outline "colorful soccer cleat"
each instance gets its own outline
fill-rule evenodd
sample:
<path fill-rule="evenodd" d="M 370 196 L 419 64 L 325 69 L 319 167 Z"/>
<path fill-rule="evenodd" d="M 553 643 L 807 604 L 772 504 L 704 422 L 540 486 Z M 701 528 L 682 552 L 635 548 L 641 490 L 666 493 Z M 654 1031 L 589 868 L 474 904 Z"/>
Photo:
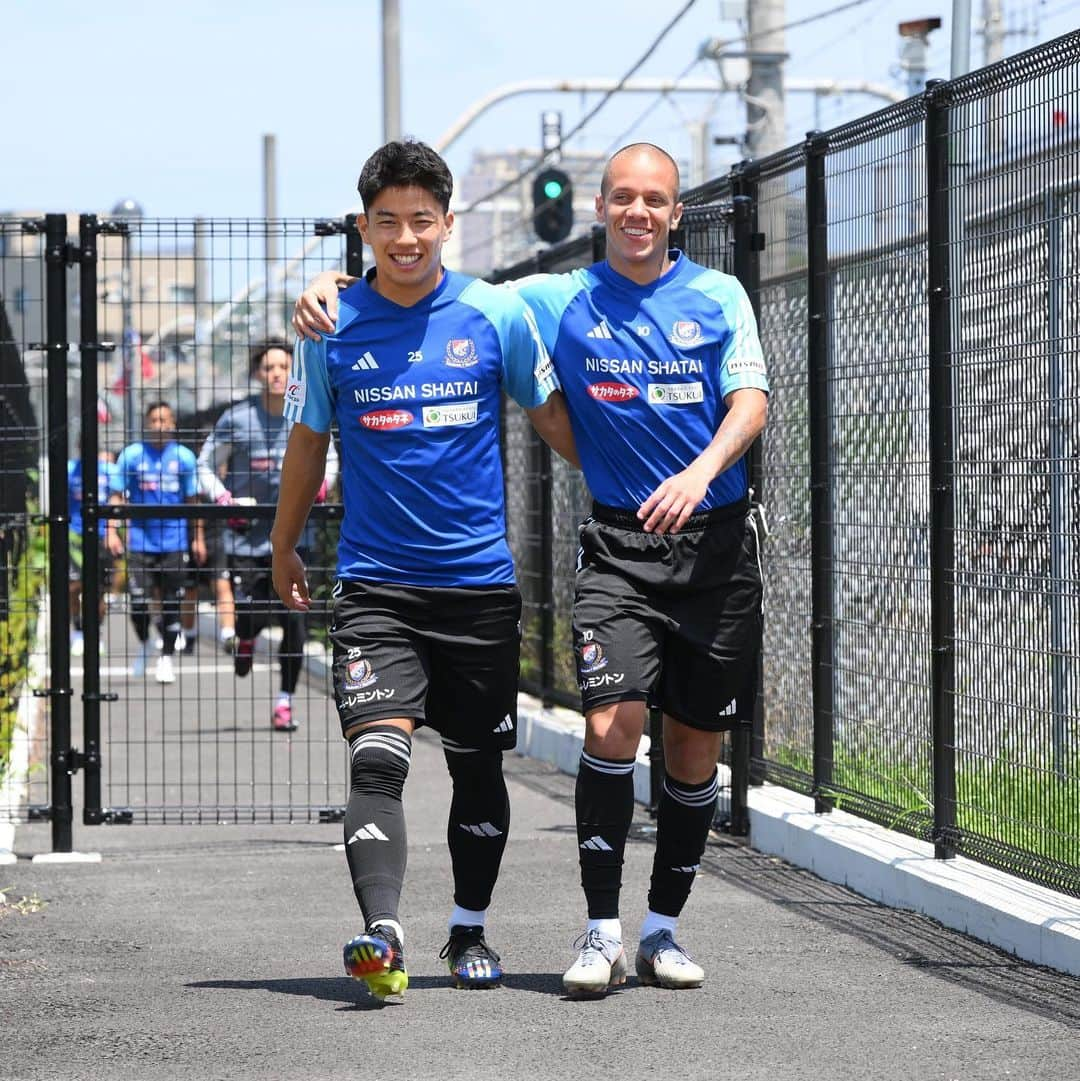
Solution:
<path fill-rule="evenodd" d="M 282 702 L 279 702 L 275 707 L 272 713 L 271 722 L 273 729 L 277 731 L 284 731 L 289 732 L 294 731 L 298 728 L 298 724 L 293 720 L 292 713 L 291 704 Z"/>
<path fill-rule="evenodd" d="M 498 987 L 503 975 L 499 955 L 486 944 L 483 926 L 451 926 L 449 939 L 438 956 L 446 961 L 451 974 L 454 978 L 456 987 L 462 989 L 482 989 Z"/>
<path fill-rule="evenodd" d="M 408 984 L 408 980 L 401 943 L 392 929 L 380 923 L 363 934 L 356 936 L 345 945 L 343 955 L 345 970 L 354 979 L 364 981 L 373 995 L 381 999 L 391 996 L 403 996 Z"/>

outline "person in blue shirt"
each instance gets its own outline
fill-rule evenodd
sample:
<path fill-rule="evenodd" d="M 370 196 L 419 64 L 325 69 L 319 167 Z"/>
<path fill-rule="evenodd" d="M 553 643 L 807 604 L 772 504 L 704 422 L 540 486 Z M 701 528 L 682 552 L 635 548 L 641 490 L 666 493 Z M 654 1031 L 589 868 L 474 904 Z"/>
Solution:
<path fill-rule="evenodd" d="M 738 281 L 669 250 L 669 238 L 682 216 L 677 163 L 660 147 L 640 142 L 623 148 L 606 165 L 595 211 L 606 230 L 607 260 L 567 275 L 537 276 L 515 284 L 536 318 L 566 396 L 585 478 L 594 497 L 593 513 L 583 522 L 573 617 L 575 657 L 587 730 L 575 788 L 579 859 L 589 917 L 577 957 L 563 977 L 570 996 L 600 996 L 627 978 L 619 908 L 623 856 L 633 811 L 633 767 L 650 702 L 662 709 L 666 774 L 657 817 L 657 840 L 646 916 L 639 938 L 635 969 L 641 981 L 678 989 L 700 986 L 705 974 L 674 938 L 713 820 L 717 795 L 716 763 L 724 730 L 749 717 L 761 630 L 760 534 L 764 519 L 750 507 L 744 455 L 766 424 L 768 382 L 752 309 Z M 329 274 L 318 277 L 297 303 L 293 324 L 299 333 L 318 333 L 333 317 L 337 284 L 349 282 Z"/>
<path fill-rule="evenodd" d="M 162 684 L 176 682 L 173 660 L 177 637 L 181 628 L 181 606 L 188 578 L 189 553 L 187 521 L 183 518 L 135 519 L 127 521 L 126 541 L 120 537 L 116 522 L 109 521 L 105 538 L 110 552 L 118 558 L 126 550 L 127 575 L 131 620 L 140 645 L 131 669 L 134 676 L 144 675 L 151 653 L 151 601 L 156 598 L 161 606 L 162 651 L 155 668 L 155 679 Z M 164 401 L 153 401 L 146 409 L 144 439 L 122 448 L 112 472 L 110 501 L 115 504 L 172 505 L 197 502 L 196 458 L 192 451 L 175 441 L 176 423 L 171 405 Z M 203 547 L 202 519 L 194 519 L 195 548 Z"/>
<path fill-rule="evenodd" d="M 83 461 L 82 442 L 80 437 L 79 457 L 68 460 L 67 467 L 69 515 L 69 544 L 71 555 L 70 584 L 70 605 L 72 625 L 70 640 L 72 657 L 82 656 L 84 651 L 82 600 L 83 556 Z M 111 556 L 105 544 L 106 519 L 99 517 L 97 532 L 99 577 L 98 614 L 99 622 L 104 620 L 105 608 L 105 596 L 111 583 Z M 96 470 L 99 506 L 108 504 L 110 495 L 111 455 L 104 450 L 99 457 Z"/>
<path fill-rule="evenodd" d="M 510 814 L 501 753 L 515 746 L 521 603 L 507 541 L 499 441 L 500 400 L 503 389 L 519 402 L 554 449 L 576 462 L 565 408 L 551 364 L 530 313 L 516 294 L 444 269 L 440 254 L 453 226 L 451 173 L 439 155 L 421 142 L 388 142 L 366 161 L 358 185 L 364 209 L 357 224 L 374 257 L 374 270 L 342 293 L 338 316 L 323 338 L 298 342 L 284 413 L 292 422 L 272 536 L 274 585 L 287 607 L 303 612 L 310 604 L 305 569 L 296 549 L 321 479 L 332 422 L 341 434 L 343 508 L 332 628 L 334 693 L 351 760 L 351 785 L 345 821 L 346 856 L 366 929 L 344 947 L 345 969 L 381 998 L 407 988 L 399 908 L 406 853 L 402 796 L 416 726 L 428 724 L 440 734 L 452 786 L 448 831 L 455 899 L 443 955 L 459 988 L 493 987 L 503 977 L 499 955 L 485 941 L 485 919 L 508 833 Z"/>

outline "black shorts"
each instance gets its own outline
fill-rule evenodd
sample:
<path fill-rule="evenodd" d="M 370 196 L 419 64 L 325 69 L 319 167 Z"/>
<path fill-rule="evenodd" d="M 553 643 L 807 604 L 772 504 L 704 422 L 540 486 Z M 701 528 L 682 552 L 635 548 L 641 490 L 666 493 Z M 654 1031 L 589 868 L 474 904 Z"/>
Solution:
<path fill-rule="evenodd" d="M 83 575 L 83 538 L 81 532 L 69 530 L 69 549 L 70 553 L 69 574 L 69 580 L 73 583 L 81 583 Z M 98 571 L 99 587 L 103 593 L 107 591 L 111 583 L 113 564 L 113 557 L 106 545 L 102 536 L 98 534 L 97 546 L 98 558 Z"/>
<path fill-rule="evenodd" d="M 268 554 L 264 556 L 249 556 L 233 555 L 228 557 L 228 575 L 233 589 L 234 601 L 238 611 L 243 610 L 251 616 L 255 633 L 283 617 L 302 619 L 304 614 L 288 610 L 280 600 L 273 585 L 272 574 L 272 556 Z M 301 559 L 306 559 L 306 551 L 297 549 Z"/>
<path fill-rule="evenodd" d="M 421 587 L 343 580 L 336 585 L 332 627 L 334 693 L 343 732 L 358 723 L 403 716 L 436 729 L 448 747 L 475 749 L 512 749 L 517 743 L 517 694 L 520 641 L 521 596 L 516 586 L 480 587 Z"/>
<path fill-rule="evenodd" d="M 204 539 L 207 557 L 204 564 L 198 566 L 192 554 L 192 574 L 197 584 L 210 586 L 217 578 L 228 580 L 230 576 L 224 544 L 221 520 L 207 517 L 204 521 Z"/>
<path fill-rule="evenodd" d="M 190 559 L 187 551 L 180 551 L 159 553 L 135 551 L 128 551 L 127 556 L 127 567 L 128 591 L 133 600 L 153 596 L 154 590 L 160 590 L 162 596 L 182 594 L 187 585 Z"/>
<path fill-rule="evenodd" d="M 761 610 L 762 588 L 756 534 L 747 521 L 748 507 L 741 503 L 694 515 L 676 535 L 644 533 L 633 512 L 594 505 L 593 513 L 581 526 L 573 621 L 575 655 L 583 712 L 620 701 L 643 700 L 692 728 L 719 732 L 751 717 L 762 628 Z"/>

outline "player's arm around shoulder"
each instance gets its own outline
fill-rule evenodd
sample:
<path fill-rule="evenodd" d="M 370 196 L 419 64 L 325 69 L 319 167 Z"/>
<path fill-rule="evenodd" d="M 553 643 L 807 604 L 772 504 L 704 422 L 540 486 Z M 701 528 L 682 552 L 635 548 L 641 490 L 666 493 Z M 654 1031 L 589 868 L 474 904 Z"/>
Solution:
<path fill-rule="evenodd" d="M 553 450 L 576 468 L 581 468 L 565 400 L 553 363 L 531 307 L 518 294 L 512 294 L 510 305 L 512 316 L 511 345 L 512 355 L 506 362 L 506 386 L 509 393 L 525 410 L 536 431 Z"/>

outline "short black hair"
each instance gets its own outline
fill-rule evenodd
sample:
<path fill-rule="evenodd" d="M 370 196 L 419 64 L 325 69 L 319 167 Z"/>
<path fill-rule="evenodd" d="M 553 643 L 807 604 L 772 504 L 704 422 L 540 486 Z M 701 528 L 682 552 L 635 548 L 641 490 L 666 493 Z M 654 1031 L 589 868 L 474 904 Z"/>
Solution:
<path fill-rule="evenodd" d="M 175 411 L 172 406 L 167 400 L 162 399 L 150 402 L 146 407 L 144 413 L 144 418 L 148 418 L 150 414 L 159 409 L 165 408 L 172 412 L 175 420 Z"/>
<path fill-rule="evenodd" d="M 292 346 L 282 338 L 268 338 L 254 345 L 249 355 L 249 376 L 255 374 L 264 356 L 269 352 L 276 349 L 282 350 L 291 357 Z"/>
<path fill-rule="evenodd" d="M 422 142 L 407 139 L 386 143 L 373 153 L 363 165 L 357 186 L 366 213 L 381 192 L 387 188 L 416 186 L 424 189 L 434 196 L 445 214 L 448 210 L 453 190 L 453 177 L 445 161 L 434 149 Z"/>

